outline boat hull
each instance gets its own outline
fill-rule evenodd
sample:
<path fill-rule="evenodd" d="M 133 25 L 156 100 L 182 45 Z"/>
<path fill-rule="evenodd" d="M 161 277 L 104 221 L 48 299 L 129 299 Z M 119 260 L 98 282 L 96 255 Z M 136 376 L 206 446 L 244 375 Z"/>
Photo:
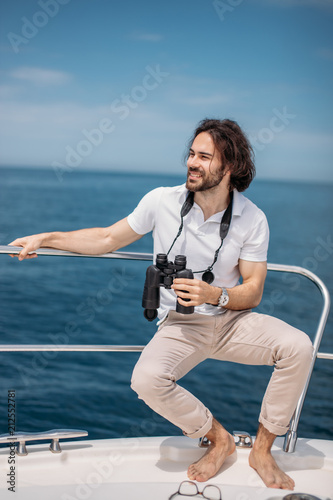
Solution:
<path fill-rule="evenodd" d="M 90 499 L 165 500 L 177 490 L 180 482 L 187 479 L 186 471 L 189 464 L 197 460 L 205 453 L 205 449 L 198 447 L 198 441 L 181 436 L 175 437 L 130 438 L 99 440 L 86 440 L 62 443 L 62 453 L 54 454 L 49 451 L 48 444 L 27 445 L 28 456 L 15 456 L 15 500 L 41 499 L 58 500 Z M 322 500 L 333 498 L 333 442 L 324 440 L 298 439 L 295 453 L 286 453 L 282 451 L 282 439 L 278 437 L 272 451 L 279 466 L 294 479 L 296 484 L 295 491 L 315 495 Z M 219 473 L 207 483 L 219 485 L 223 500 L 279 500 L 290 491 L 266 488 L 257 474 L 248 464 L 249 449 L 239 447 L 236 452 L 228 458 Z M 0 494 L 1 498 L 13 498 L 5 479 L 9 471 L 8 447 L 0 449 L 1 471 Z M 199 490 L 204 486 L 199 484 Z"/>

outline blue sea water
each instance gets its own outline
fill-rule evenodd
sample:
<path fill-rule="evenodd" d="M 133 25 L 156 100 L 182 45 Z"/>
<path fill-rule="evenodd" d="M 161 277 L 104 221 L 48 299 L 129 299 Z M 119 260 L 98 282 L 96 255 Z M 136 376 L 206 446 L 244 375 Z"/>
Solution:
<path fill-rule="evenodd" d="M 0 254 L 0 344 L 122 344 L 145 345 L 154 334 L 155 326 L 142 317 L 141 298 L 147 262 L 103 259 L 47 257 L 22 262 Z M 7 393 L 10 388 L 16 392 L 16 426 L 18 430 L 39 431 L 57 428 L 80 428 L 88 430 L 90 438 L 179 434 L 180 430 L 152 412 L 129 388 L 131 373 L 139 354 L 135 353 L 0 353 L 1 372 L 0 385 L 0 433 L 8 432 Z M 182 184 L 186 175 L 164 175 L 73 171 L 64 175 L 61 183 L 52 169 L 12 169 L 0 168 L 0 244 L 7 244 L 16 237 L 51 230 L 67 231 L 87 227 L 106 226 L 128 215 L 146 192 L 158 186 Z M 303 266 L 315 272 L 332 291 L 333 276 L 332 185 L 263 181 L 255 180 L 246 195 L 266 212 L 271 231 L 269 262 Z M 255 434 L 261 401 L 272 370 L 268 367 L 255 367 L 207 360 L 182 379 L 181 383 L 207 405 L 228 430 L 242 429 Z M 320 293 L 306 278 L 269 273 L 262 302 L 258 310 L 284 319 L 313 337 L 321 308 Z M 333 363 L 327 360 L 317 360 L 300 421 L 299 434 L 306 437 L 333 438 L 332 397 Z M 333 353 L 333 318 L 331 313 L 320 350 Z M 148 235 L 128 248 L 129 251 L 152 252 L 152 238 Z"/>

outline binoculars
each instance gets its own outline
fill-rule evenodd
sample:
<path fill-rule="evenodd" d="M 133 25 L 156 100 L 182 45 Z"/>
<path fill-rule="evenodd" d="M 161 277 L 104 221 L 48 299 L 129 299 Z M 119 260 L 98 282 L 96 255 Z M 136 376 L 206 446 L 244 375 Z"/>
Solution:
<path fill-rule="evenodd" d="M 186 257 L 183 255 L 177 255 L 175 258 L 175 262 L 168 261 L 166 254 L 157 254 L 156 259 L 156 264 L 148 267 L 146 273 L 146 277 L 142 300 L 142 306 L 144 309 L 144 317 L 149 321 L 153 321 L 157 316 L 157 309 L 160 304 L 160 286 L 170 290 L 174 278 L 185 278 L 192 279 L 194 278 L 192 270 L 186 268 Z M 190 306 L 186 307 L 176 302 L 176 311 L 183 314 L 190 314 L 194 312 L 194 306 Z"/>

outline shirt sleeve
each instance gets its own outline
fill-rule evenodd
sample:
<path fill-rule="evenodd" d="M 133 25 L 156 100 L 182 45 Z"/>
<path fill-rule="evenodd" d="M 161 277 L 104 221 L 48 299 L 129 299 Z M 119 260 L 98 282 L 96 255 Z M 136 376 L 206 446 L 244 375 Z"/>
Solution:
<path fill-rule="evenodd" d="M 127 220 L 131 228 L 138 234 L 143 235 L 153 230 L 155 226 L 156 219 L 156 215 L 158 208 L 163 189 L 162 186 L 151 191 L 144 196 L 139 203 L 132 213 L 128 215 Z"/>
<path fill-rule="evenodd" d="M 260 262 L 267 261 L 267 257 L 269 238 L 269 228 L 268 223 L 266 217 L 262 211 L 259 211 L 255 219 L 255 223 L 251 228 L 241 250 L 240 255 L 240 259 L 245 260 L 256 262 Z"/>

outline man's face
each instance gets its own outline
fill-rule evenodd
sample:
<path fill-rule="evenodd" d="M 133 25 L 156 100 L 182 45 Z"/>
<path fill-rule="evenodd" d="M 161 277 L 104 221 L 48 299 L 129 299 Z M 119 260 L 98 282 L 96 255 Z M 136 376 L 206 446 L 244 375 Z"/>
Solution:
<path fill-rule="evenodd" d="M 201 132 L 194 140 L 192 144 L 187 162 L 188 171 L 187 176 L 186 188 L 191 191 L 195 192 L 208 190 L 220 184 L 225 174 L 223 171 L 221 164 L 220 156 L 209 133 L 205 132 Z"/>

